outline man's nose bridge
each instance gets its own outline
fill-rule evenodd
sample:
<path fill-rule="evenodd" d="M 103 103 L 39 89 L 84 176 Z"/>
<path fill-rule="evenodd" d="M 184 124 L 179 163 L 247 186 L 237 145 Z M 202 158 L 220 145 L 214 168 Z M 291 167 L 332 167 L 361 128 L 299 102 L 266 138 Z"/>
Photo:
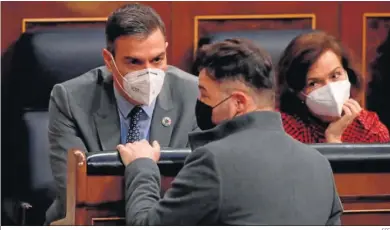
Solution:
<path fill-rule="evenodd" d="M 323 81 L 323 85 L 326 85 L 330 83 L 331 82 L 332 82 L 331 78 L 330 80 L 329 77 L 326 77 Z"/>
<path fill-rule="evenodd" d="M 152 66 L 153 68 L 152 63 L 149 62 L 151 61 L 146 61 L 143 67 L 143 68 L 147 69 L 145 68 L 152 68 Z"/>

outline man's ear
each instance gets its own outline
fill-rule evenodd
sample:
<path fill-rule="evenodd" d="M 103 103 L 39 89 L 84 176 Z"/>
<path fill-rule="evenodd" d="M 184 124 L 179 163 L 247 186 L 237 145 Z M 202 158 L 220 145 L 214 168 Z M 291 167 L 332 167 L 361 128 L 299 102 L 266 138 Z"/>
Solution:
<path fill-rule="evenodd" d="M 169 43 L 167 42 L 165 42 L 166 48 L 167 48 Z"/>
<path fill-rule="evenodd" d="M 235 101 L 238 113 L 241 114 L 246 112 L 248 105 L 249 99 L 247 95 L 242 92 L 238 92 L 240 91 L 236 92 L 232 95 L 235 99 L 234 101 Z"/>
<path fill-rule="evenodd" d="M 112 73 L 112 66 L 114 57 L 112 56 L 111 52 L 104 48 L 102 51 L 102 55 L 104 60 L 105 65 L 110 72 Z"/>

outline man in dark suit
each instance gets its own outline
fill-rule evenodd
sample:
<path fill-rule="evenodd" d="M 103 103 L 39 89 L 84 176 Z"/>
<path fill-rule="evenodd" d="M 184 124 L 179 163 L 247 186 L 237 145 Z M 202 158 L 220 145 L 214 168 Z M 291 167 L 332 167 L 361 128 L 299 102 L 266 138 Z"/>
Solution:
<path fill-rule="evenodd" d="M 165 26 L 158 14 L 148 6 L 137 4 L 130 4 L 117 9 L 108 19 L 106 27 L 107 49 L 102 50 L 105 66 L 94 69 L 72 80 L 54 86 L 51 96 L 49 108 L 50 118 L 49 125 L 50 157 L 53 173 L 59 191 L 58 196 L 45 215 L 47 224 L 65 216 L 66 192 L 66 171 L 67 151 L 73 147 L 88 152 L 115 149 L 118 144 L 136 141 L 142 139 L 158 140 L 161 145 L 166 147 L 181 148 L 188 146 L 188 133 L 197 128 L 194 110 L 198 95 L 197 84 L 197 78 L 172 66 L 167 66 L 166 51 Z"/>
<path fill-rule="evenodd" d="M 125 182 L 126 220 L 128 225 L 339 225 L 342 208 L 335 186 L 332 170 L 327 159 L 314 149 L 295 140 L 284 132 L 280 114 L 274 111 L 275 101 L 275 84 L 270 56 L 248 40 L 231 39 L 207 46 L 199 54 L 200 61 L 199 88 L 201 96 L 196 105 L 196 114 L 199 128 L 204 131 L 190 134 L 190 143 L 193 151 L 186 160 L 183 167 L 162 199 L 159 198 L 160 184 L 160 174 L 156 163 L 159 159 L 160 149 L 158 141 L 154 141 L 152 147 L 147 141 L 142 141 L 118 146 L 125 168 Z"/>

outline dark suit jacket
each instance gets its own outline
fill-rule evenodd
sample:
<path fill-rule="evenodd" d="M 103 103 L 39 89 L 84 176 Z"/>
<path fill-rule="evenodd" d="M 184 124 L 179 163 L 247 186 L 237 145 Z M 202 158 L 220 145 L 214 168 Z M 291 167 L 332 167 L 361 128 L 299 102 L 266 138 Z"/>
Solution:
<path fill-rule="evenodd" d="M 158 167 L 152 160 L 144 158 L 138 159 L 127 166 L 125 171 L 126 191 L 126 220 L 128 225 L 339 225 L 342 206 L 335 188 L 333 174 L 328 160 L 314 149 L 295 140 L 284 132 L 280 114 L 275 112 L 253 112 L 246 115 L 240 116 L 224 123 L 209 131 L 191 134 L 190 142 L 194 151 L 187 158 L 184 166 L 172 183 L 172 188 L 168 190 L 163 198 L 159 198 L 160 184 L 160 176 Z"/>
<path fill-rule="evenodd" d="M 51 95 L 49 107 L 49 126 L 50 158 L 53 174 L 59 191 L 58 197 L 46 213 L 46 223 L 65 217 L 66 191 L 66 172 L 67 150 L 71 148 L 78 148 L 87 152 L 107 150 L 113 150 L 120 142 L 120 122 L 114 93 L 112 76 L 105 67 L 99 67 L 69 81 L 54 86 Z M 196 100 L 198 96 L 197 78 L 169 65 L 162 90 L 157 99 L 151 123 L 150 140 L 157 140 L 161 146 L 176 148 L 186 147 L 188 143 L 188 133 L 197 128 L 194 111 Z M 171 118 L 172 124 L 167 127 L 163 125 L 162 121 L 165 116 Z"/>

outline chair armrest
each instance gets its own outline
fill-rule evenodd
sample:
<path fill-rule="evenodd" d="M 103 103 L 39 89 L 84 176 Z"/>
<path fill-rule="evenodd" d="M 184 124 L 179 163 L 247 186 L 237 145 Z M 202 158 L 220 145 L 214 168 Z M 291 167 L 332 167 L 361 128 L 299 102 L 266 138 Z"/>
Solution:
<path fill-rule="evenodd" d="M 15 224 L 19 226 L 23 226 L 28 225 L 30 213 L 34 210 L 31 204 L 12 198 L 5 198 L 3 202 L 3 210 L 11 221 Z"/>

